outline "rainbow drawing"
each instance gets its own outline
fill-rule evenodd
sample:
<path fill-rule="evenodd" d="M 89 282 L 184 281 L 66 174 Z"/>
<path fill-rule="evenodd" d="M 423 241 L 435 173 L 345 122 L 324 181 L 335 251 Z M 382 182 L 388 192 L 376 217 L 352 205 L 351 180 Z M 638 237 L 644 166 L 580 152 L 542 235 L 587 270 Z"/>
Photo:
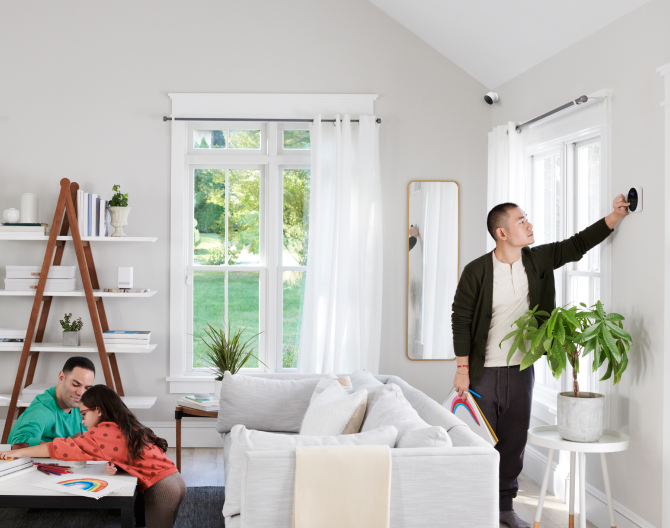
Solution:
<path fill-rule="evenodd" d="M 91 493 L 99 492 L 107 487 L 108 483 L 106 481 L 97 479 L 89 478 L 84 479 L 75 479 L 58 482 L 58 484 L 69 487 L 76 487 L 81 489 L 84 491 L 93 492 Z"/>
<path fill-rule="evenodd" d="M 470 415 L 477 425 L 479 426 L 481 425 L 477 419 L 475 415 L 474 411 L 467 400 L 463 400 L 461 396 L 454 398 L 451 407 L 451 411 L 454 415 L 456 410 L 459 406 L 463 406 Z"/>

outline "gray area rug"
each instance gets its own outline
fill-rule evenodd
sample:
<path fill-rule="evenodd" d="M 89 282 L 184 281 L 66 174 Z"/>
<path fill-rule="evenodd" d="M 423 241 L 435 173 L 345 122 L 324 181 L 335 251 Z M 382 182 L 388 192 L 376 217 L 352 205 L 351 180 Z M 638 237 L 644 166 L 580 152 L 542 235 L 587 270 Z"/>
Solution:
<path fill-rule="evenodd" d="M 120 510 L 34 509 L 5 508 L 0 510 L 0 528 L 118 528 L 120 524 Z M 189 487 L 185 498 L 181 506 L 175 527 L 182 528 L 224 528 L 223 516 L 221 512 L 224 500 L 224 487 Z"/>

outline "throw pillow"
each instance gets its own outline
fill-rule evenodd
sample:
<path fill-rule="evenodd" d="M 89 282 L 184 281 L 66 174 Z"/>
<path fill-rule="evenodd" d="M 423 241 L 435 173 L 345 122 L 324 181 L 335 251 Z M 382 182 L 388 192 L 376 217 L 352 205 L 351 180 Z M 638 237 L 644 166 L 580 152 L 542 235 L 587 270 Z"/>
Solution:
<path fill-rule="evenodd" d="M 444 428 L 431 426 L 422 419 L 400 391 L 386 391 L 378 400 L 372 408 L 362 428 L 362 432 L 387 425 L 394 425 L 398 430 L 398 435 L 395 447 L 401 448 L 422 447 L 452 447 L 452 442 Z"/>
<path fill-rule="evenodd" d="M 234 425 L 241 424 L 251 429 L 284 432 L 299 432 L 304 415 L 308 408 L 311 396 L 320 378 L 309 378 L 298 380 L 281 380 L 242 375 L 225 372 L 220 393 L 220 411 L 217 421 L 217 432 L 226 434 Z"/>
<path fill-rule="evenodd" d="M 385 394 L 390 391 L 400 392 L 402 395 L 402 389 L 397 385 L 393 383 L 388 383 L 368 389 L 368 395 L 367 404 L 363 421 L 363 425 L 371 410 L 377 401 Z"/>
<path fill-rule="evenodd" d="M 317 396 L 307 410 L 300 431 L 300 435 L 321 436 L 358 433 L 363 420 L 367 401 L 367 391 L 363 390 L 348 395 L 338 381 L 334 380 L 323 392 Z"/>
<path fill-rule="evenodd" d="M 359 391 L 364 389 L 369 390 L 373 388 L 384 384 L 376 379 L 370 372 L 363 370 L 354 371 L 350 376 L 353 386 L 353 392 Z"/>
<path fill-rule="evenodd" d="M 249 430 L 241 425 L 237 425 L 228 433 L 231 437 L 231 444 L 229 454 L 230 470 L 225 476 L 226 499 L 223 508 L 223 516 L 230 517 L 241 513 L 241 478 L 244 453 L 250 451 L 294 450 L 296 446 L 373 445 L 385 445 L 394 447 L 398 430 L 394 426 L 389 426 L 367 432 L 342 436 L 310 436 L 288 435 Z"/>
<path fill-rule="evenodd" d="M 332 381 L 337 380 L 347 393 L 351 393 L 353 388 L 351 380 L 349 376 L 339 377 L 333 373 L 329 373 L 319 380 L 310 400 L 310 406 L 316 397 L 324 391 L 327 387 L 331 385 Z"/>

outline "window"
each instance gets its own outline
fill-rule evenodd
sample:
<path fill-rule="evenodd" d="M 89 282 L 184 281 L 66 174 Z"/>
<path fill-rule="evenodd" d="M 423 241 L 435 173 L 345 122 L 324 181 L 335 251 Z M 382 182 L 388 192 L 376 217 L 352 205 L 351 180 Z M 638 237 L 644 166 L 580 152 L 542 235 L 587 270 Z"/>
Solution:
<path fill-rule="evenodd" d="M 601 152 L 602 139 L 598 136 L 577 142 L 563 142 L 549 146 L 546 151 L 535 154 L 532 158 L 530 183 L 531 203 L 530 213 L 538 245 L 562 240 L 592 224 L 610 212 L 602 206 L 610 200 L 602 193 Z M 605 245 L 601 244 L 591 250 L 578 262 L 568 264 L 555 271 L 556 297 L 557 306 L 583 303 L 590 306 L 602 298 L 601 287 L 603 276 L 601 261 L 605 252 Z M 572 372 L 564 373 L 560 380 L 555 379 L 544 360 L 536 362 L 536 387 L 553 392 L 570 390 Z M 590 357 L 580 359 L 579 384 L 586 391 L 597 391 L 599 376 L 591 372 Z"/>
<path fill-rule="evenodd" d="M 189 337 L 185 343 L 186 349 L 184 371 L 188 373 L 208 372 L 203 339 L 207 325 L 226 329 L 229 320 L 232 331 L 243 327 L 242 340 L 252 339 L 253 351 L 261 362 L 278 371 L 297 367 L 307 261 L 310 176 L 310 132 L 303 124 L 293 127 L 287 123 L 264 123 L 245 128 L 233 122 L 226 128 L 208 129 L 205 123 L 194 122 L 188 129 L 189 156 L 188 160 L 189 180 L 187 200 L 191 211 L 185 229 L 192 234 L 192 243 L 188 246 L 185 315 Z M 257 370 L 262 364 L 252 358 L 244 367 Z"/>

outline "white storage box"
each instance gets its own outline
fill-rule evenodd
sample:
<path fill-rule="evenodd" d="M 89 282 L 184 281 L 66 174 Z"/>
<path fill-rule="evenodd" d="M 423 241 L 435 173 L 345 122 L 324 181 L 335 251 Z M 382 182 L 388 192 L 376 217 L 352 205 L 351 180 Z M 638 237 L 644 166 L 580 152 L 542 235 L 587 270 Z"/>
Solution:
<path fill-rule="evenodd" d="M 36 290 L 38 285 L 39 280 L 38 278 L 30 279 L 11 279 L 5 278 L 5 291 L 25 291 Z M 47 279 L 45 289 L 46 292 L 58 292 L 75 291 L 76 278 L 71 278 L 69 279 Z"/>
<path fill-rule="evenodd" d="M 6 278 L 19 279 L 38 279 L 41 271 L 41 266 L 6 266 Z M 75 278 L 75 266 L 51 266 L 48 275 L 47 279 L 71 279 Z"/>
<path fill-rule="evenodd" d="M 21 401 L 28 403 L 32 402 L 36 396 L 42 394 L 53 385 L 42 383 L 34 383 L 26 387 L 22 390 L 21 397 Z"/>

